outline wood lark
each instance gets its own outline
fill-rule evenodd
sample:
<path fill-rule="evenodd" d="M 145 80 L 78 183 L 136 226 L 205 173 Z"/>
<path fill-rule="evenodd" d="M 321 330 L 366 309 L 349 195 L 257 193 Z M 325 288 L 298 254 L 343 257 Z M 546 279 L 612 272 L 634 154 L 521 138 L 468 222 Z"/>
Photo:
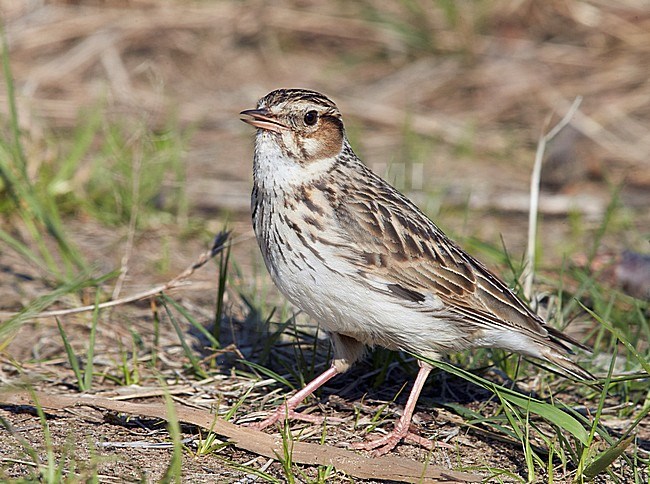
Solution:
<path fill-rule="evenodd" d="M 453 242 L 407 198 L 365 166 L 350 147 L 339 110 L 331 100 L 318 92 L 300 89 L 278 89 L 261 98 L 256 109 L 241 112 L 242 120 L 257 128 L 253 167 L 254 185 L 251 200 L 253 227 L 267 268 L 275 284 L 292 303 L 315 319 L 329 334 L 335 352 L 331 367 L 304 387 L 256 427 L 263 428 L 288 418 L 317 420 L 294 411 L 303 400 L 333 377 L 349 369 L 362 355 L 366 346 L 379 345 L 392 350 L 402 350 L 436 360 L 444 354 L 472 348 L 497 347 L 551 362 L 572 377 L 591 379 L 591 375 L 567 357 L 568 344 L 583 346 L 549 326 L 488 269 Z M 403 438 L 431 448 L 431 442 L 409 431 L 415 404 L 432 366 L 420 361 L 420 369 L 402 415 L 391 433 L 381 438 L 354 446 L 381 454 L 391 451 Z"/>

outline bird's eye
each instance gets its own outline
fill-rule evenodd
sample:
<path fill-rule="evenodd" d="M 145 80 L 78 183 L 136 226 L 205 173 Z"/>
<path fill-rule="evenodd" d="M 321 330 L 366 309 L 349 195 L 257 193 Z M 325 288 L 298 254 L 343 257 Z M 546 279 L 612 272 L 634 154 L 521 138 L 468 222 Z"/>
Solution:
<path fill-rule="evenodd" d="M 313 110 L 311 110 L 306 113 L 304 117 L 304 121 L 306 125 L 312 126 L 317 123 L 318 116 L 317 112 Z"/>

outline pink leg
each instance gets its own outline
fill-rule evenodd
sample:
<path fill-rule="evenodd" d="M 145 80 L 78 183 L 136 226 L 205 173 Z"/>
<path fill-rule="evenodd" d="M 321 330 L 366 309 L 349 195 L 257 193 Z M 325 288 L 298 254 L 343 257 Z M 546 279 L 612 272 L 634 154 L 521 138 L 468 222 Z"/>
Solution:
<path fill-rule="evenodd" d="M 420 369 L 417 376 L 404 409 L 403 415 L 396 424 L 392 432 L 385 436 L 374 440 L 360 443 L 352 444 L 352 447 L 356 449 L 368 450 L 377 449 L 372 453 L 375 455 L 382 455 L 392 450 L 402 439 L 409 440 L 428 449 L 433 449 L 433 444 L 429 441 L 409 431 L 412 417 L 417 401 L 427 377 L 433 367 L 420 361 Z"/>
<path fill-rule="evenodd" d="M 295 419 L 308 421 L 318 423 L 323 419 L 317 416 L 305 415 L 295 411 L 302 401 L 313 393 L 324 384 L 340 372 L 332 365 L 330 368 L 314 379 L 298 392 L 283 404 L 279 406 L 273 414 L 264 420 L 250 425 L 252 427 L 260 430 L 272 425 L 278 421 L 283 421 L 286 419 Z"/>

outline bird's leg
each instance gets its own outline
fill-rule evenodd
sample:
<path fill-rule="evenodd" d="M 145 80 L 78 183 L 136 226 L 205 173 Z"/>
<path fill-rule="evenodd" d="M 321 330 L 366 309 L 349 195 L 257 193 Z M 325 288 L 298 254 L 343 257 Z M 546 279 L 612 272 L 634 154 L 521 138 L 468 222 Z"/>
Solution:
<path fill-rule="evenodd" d="M 260 430 L 272 425 L 277 422 L 287 419 L 293 419 L 302 420 L 314 423 L 321 423 L 323 419 L 321 417 L 304 414 L 295 411 L 302 401 L 335 376 L 340 372 L 334 364 L 328 369 L 310 382 L 293 396 L 286 400 L 286 402 L 278 407 L 275 412 L 263 421 L 251 424 L 250 427 Z"/>
<path fill-rule="evenodd" d="M 409 396 L 402 415 L 396 424 L 392 432 L 383 437 L 365 442 L 352 444 L 352 448 L 364 450 L 374 450 L 373 455 L 382 455 L 390 451 L 403 439 L 411 441 L 428 449 L 432 449 L 433 445 L 430 441 L 410 431 L 410 425 L 413 413 L 419 396 L 426 380 L 432 368 L 429 364 L 419 361 L 420 368 L 412 389 Z"/>

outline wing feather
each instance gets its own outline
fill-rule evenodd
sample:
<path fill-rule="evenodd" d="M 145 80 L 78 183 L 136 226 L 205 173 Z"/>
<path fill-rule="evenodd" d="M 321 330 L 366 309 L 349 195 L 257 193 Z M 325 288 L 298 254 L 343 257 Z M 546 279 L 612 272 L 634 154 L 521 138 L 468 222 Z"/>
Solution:
<path fill-rule="evenodd" d="M 463 323 L 471 323 L 479 329 L 510 329 L 526 334 L 539 341 L 554 342 L 565 351 L 567 347 L 559 341 L 558 333 L 554 332 L 551 340 L 545 323 L 499 279 L 478 261 L 466 253 L 449 238 L 411 202 L 368 170 L 367 174 L 373 182 L 361 189 L 356 185 L 354 195 L 356 203 L 342 198 L 334 207 L 337 218 L 342 227 L 342 233 L 347 234 L 345 257 L 358 267 L 364 276 L 382 280 L 390 287 L 400 287 L 402 294 L 429 294 L 437 296 L 446 303 L 449 311 L 459 316 Z"/>

